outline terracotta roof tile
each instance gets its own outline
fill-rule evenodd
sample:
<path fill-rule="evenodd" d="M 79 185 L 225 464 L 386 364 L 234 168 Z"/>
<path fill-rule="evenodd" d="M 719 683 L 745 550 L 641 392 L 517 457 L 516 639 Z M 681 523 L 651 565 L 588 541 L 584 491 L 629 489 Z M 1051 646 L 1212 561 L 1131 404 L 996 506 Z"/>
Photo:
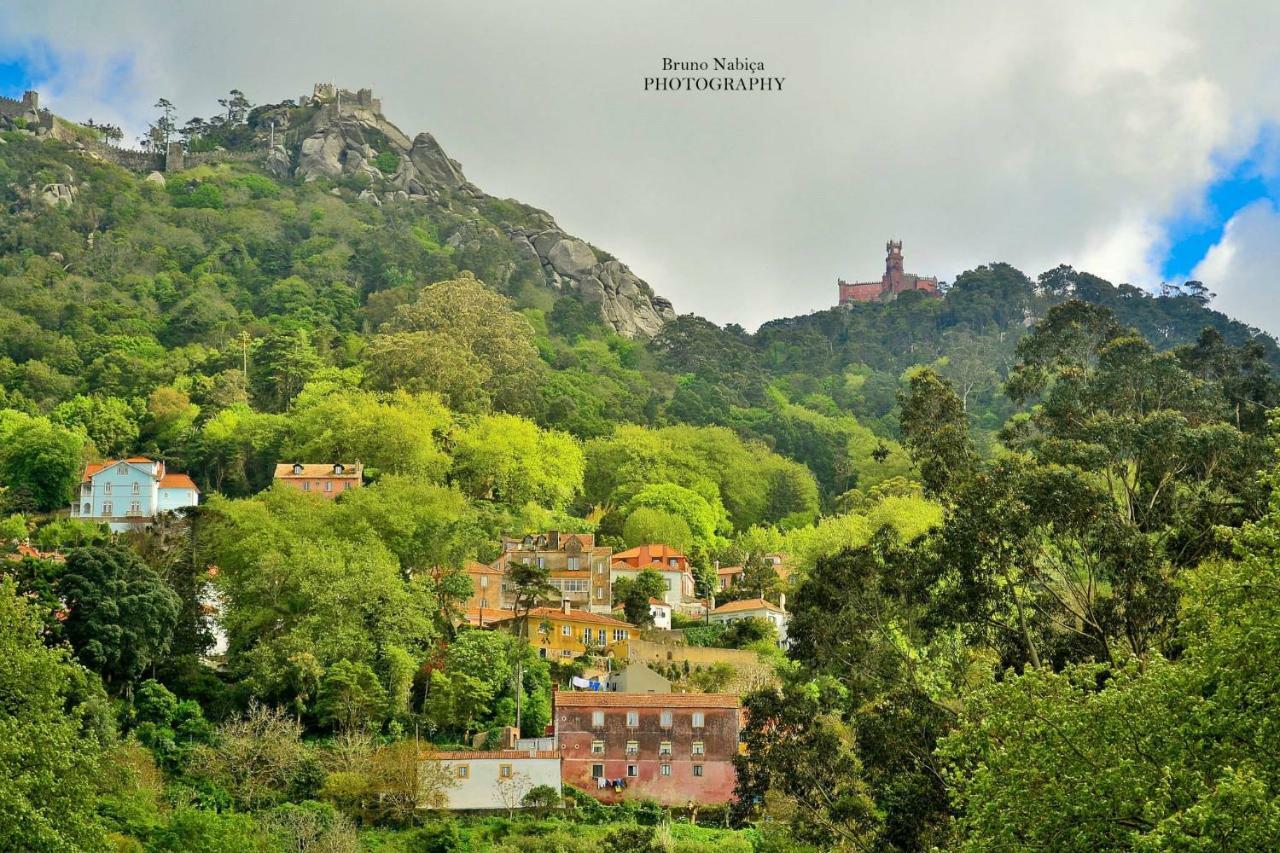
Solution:
<path fill-rule="evenodd" d="M 755 598 L 729 602 L 714 609 L 711 614 L 721 614 L 763 609 L 779 613 L 786 613 L 780 607 L 760 598 Z"/>
<path fill-rule="evenodd" d="M 536 751 L 531 754 L 529 750 L 471 751 L 432 751 L 428 750 L 422 752 L 420 756 L 422 760 L 436 760 L 459 761 L 489 759 L 526 759 L 530 758 L 549 759 L 560 759 L 560 754 L 555 751 Z"/>
<path fill-rule="evenodd" d="M 179 473 L 167 473 L 160 479 L 159 484 L 160 488 L 187 488 L 199 491 L 195 483 L 188 475 Z"/>
<path fill-rule="evenodd" d="M 739 708 L 740 697 L 733 694 L 715 694 L 677 693 L 663 694 L 584 691 L 557 691 L 554 695 L 554 704 L 563 707 L 585 707 L 600 708 L 613 707 L 708 708 Z"/>
<path fill-rule="evenodd" d="M 717 575 L 730 575 L 743 573 L 744 570 L 742 566 L 728 566 L 717 569 Z"/>
<path fill-rule="evenodd" d="M 306 478 L 351 479 L 360 479 L 362 475 L 363 465 L 359 462 L 352 464 L 344 464 L 344 473 L 333 473 L 333 463 L 310 463 L 300 464 L 301 472 L 294 474 L 294 463 L 280 463 L 275 466 L 274 478 L 285 479 L 297 477 Z"/>
<path fill-rule="evenodd" d="M 630 624 L 605 615 L 579 610 L 572 610 L 567 614 L 560 608 L 542 607 L 531 610 L 529 619 L 556 618 L 566 621 L 574 621 L 617 626 L 617 627 L 634 628 Z M 507 614 L 500 621 L 516 618 L 516 614 Z"/>
<path fill-rule="evenodd" d="M 652 562 L 672 557 L 683 558 L 687 556 L 670 546 L 662 543 L 647 543 L 614 554 L 615 559 L 646 559 Z"/>

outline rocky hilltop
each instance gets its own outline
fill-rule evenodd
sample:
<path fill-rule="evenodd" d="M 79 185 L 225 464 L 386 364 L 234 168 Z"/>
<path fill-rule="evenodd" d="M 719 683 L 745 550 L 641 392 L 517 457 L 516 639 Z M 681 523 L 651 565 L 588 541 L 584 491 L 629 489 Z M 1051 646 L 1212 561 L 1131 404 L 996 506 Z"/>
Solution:
<path fill-rule="evenodd" d="M 358 198 L 370 204 L 405 202 L 447 206 L 464 214 L 493 199 L 465 178 L 460 163 L 448 157 L 431 133 L 421 132 L 411 139 L 383 115 L 380 102 L 368 88 L 354 92 L 321 83 L 296 105 L 290 103 L 254 110 L 257 128 L 272 127 L 278 143 L 269 153 L 264 168 L 279 179 L 336 180 L 355 175 L 366 175 L 370 181 Z M 603 317 L 618 333 L 631 337 L 651 337 L 676 316 L 670 304 L 624 264 L 598 251 L 581 239 L 565 233 L 547 212 L 523 207 L 519 222 L 506 222 L 500 226 L 522 260 L 537 261 L 547 287 L 563 293 L 575 293 L 586 302 L 598 304 Z M 454 248 L 490 234 L 496 226 L 478 217 L 448 238 Z"/>

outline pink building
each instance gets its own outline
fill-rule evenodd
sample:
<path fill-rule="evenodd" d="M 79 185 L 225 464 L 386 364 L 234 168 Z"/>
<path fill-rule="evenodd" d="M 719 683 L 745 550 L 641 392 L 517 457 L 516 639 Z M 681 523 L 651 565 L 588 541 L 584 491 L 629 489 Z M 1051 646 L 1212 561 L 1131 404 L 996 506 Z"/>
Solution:
<path fill-rule="evenodd" d="M 672 806 L 693 803 L 723 803 L 732 800 L 736 778 L 732 759 L 739 753 L 740 701 L 736 695 L 578 692 L 558 691 L 554 696 L 553 719 L 561 756 L 563 781 L 607 803 L 626 799 L 651 799 Z"/>

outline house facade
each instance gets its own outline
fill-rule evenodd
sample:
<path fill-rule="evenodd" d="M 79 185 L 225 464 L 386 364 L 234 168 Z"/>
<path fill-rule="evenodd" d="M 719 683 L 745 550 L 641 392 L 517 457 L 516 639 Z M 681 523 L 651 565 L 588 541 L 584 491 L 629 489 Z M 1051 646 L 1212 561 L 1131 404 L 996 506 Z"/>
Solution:
<path fill-rule="evenodd" d="M 673 609 L 672 605 L 663 600 L 652 598 L 649 601 L 649 611 L 653 621 L 653 627 L 662 630 L 671 630 Z"/>
<path fill-rule="evenodd" d="M 501 750 L 497 751 L 445 751 L 424 753 L 421 759 L 423 765 L 433 764 L 442 768 L 450 783 L 445 789 L 447 801 L 441 808 L 451 810 L 503 810 L 520 808 L 524 797 L 532 788 L 541 785 L 551 786 L 558 795 L 561 791 L 560 755 L 554 751 L 524 750 Z M 437 807 L 424 803 L 424 807 Z"/>
<path fill-rule="evenodd" d="M 537 649 L 540 657 L 547 659 L 572 659 L 589 652 L 600 653 L 615 643 L 628 640 L 634 628 L 630 624 L 606 615 L 571 608 L 566 600 L 560 608 L 535 608 L 530 611 L 528 619 L 528 638 L 530 645 Z M 520 617 L 508 610 L 490 624 L 501 625 L 509 624 Z"/>
<path fill-rule="evenodd" d="M 695 596 L 695 582 L 687 556 L 664 544 L 654 543 L 638 546 L 615 554 L 612 561 L 611 580 L 615 581 L 620 578 L 633 578 L 645 569 L 656 571 L 663 579 L 666 588 L 662 597 L 673 609 Z"/>
<path fill-rule="evenodd" d="M 714 624 L 727 624 L 749 618 L 759 618 L 773 625 L 777 633 L 779 646 L 785 647 L 787 643 L 787 629 L 789 617 L 784 608 L 760 598 L 755 598 L 729 602 L 714 609 L 708 616 L 708 621 Z"/>
<path fill-rule="evenodd" d="M 274 479 L 294 489 L 329 499 L 333 499 L 349 489 L 362 487 L 363 481 L 363 465 L 358 461 L 350 465 L 339 462 L 330 464 L 284 463 L 275 466 Z"/>
<path fill-rule="evenodd" d="M 606 803 L 628 799 L 652 799 L 667 805 L 728 802 L 733 796 L 735 777 L 733 759 L 739 752 L 740 702 L 737 696 L 725 694 L 673 694 L 558 691 L 553 698 L 553 722 L 561 756 L 563 781 Z"/>
<path fill-rule="evenodd" d="M 594 534 L 551 532 L 515 538 L 503 538 L 502 553 L 492 566 L 505 574 L 511 564 L 519 562 L 548 567 L 550 584 L 557 589 L 561 600 L 570 602 L 576 608 L 606 615 L 611 611 L 610 569 L 612 549 L 606 546 L 596 546 Z M 504 582 L 502 592 L 502 607 L 509 609 L 514 605 L 514 590 L 509 582 Z"/>
<path fill-rule="evenodd" d="M 466 604 L 465 617 L 470 624 L 483 627 L 510 615 L 512 611 L 502 609 L 502 580 L 505 573 L 493 567 L 472 561 L 467 564 L 466 569 L 472 588 L 471 595 Z"/>
<path fill-rule="evenodd" d="M 198 505 L 199 490 L 188 475 L 167 472 L 163 462 L 142 457 L 124 459 L 87 465 L 78 492 L 78 501 L 71 506 L 70 517 L 97 523 L 106 523 L 115 533 L 149 525 L 161 513 L 181 510 Z"/>

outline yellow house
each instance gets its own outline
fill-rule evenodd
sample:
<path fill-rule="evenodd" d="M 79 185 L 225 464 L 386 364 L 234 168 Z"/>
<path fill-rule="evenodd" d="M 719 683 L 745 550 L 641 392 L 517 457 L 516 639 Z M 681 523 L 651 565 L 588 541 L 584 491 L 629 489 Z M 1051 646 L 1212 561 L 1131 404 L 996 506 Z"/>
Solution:
<path fill-rule="evenodd" d="M 606 615 L 571 609 L 569 601 L 564 601 L 561 608 L 542 607 L 533 609 L 529 614 L 528 627 L 529 644 L 538 649 L 540 657 L 551 659 L 571 659 L 588 652 L 603 653 L 607 646 L 628 639 L 633 628 L 630 624 Z M 508 624 L 518 617 L 508 611 L 492 624 Z"/>

